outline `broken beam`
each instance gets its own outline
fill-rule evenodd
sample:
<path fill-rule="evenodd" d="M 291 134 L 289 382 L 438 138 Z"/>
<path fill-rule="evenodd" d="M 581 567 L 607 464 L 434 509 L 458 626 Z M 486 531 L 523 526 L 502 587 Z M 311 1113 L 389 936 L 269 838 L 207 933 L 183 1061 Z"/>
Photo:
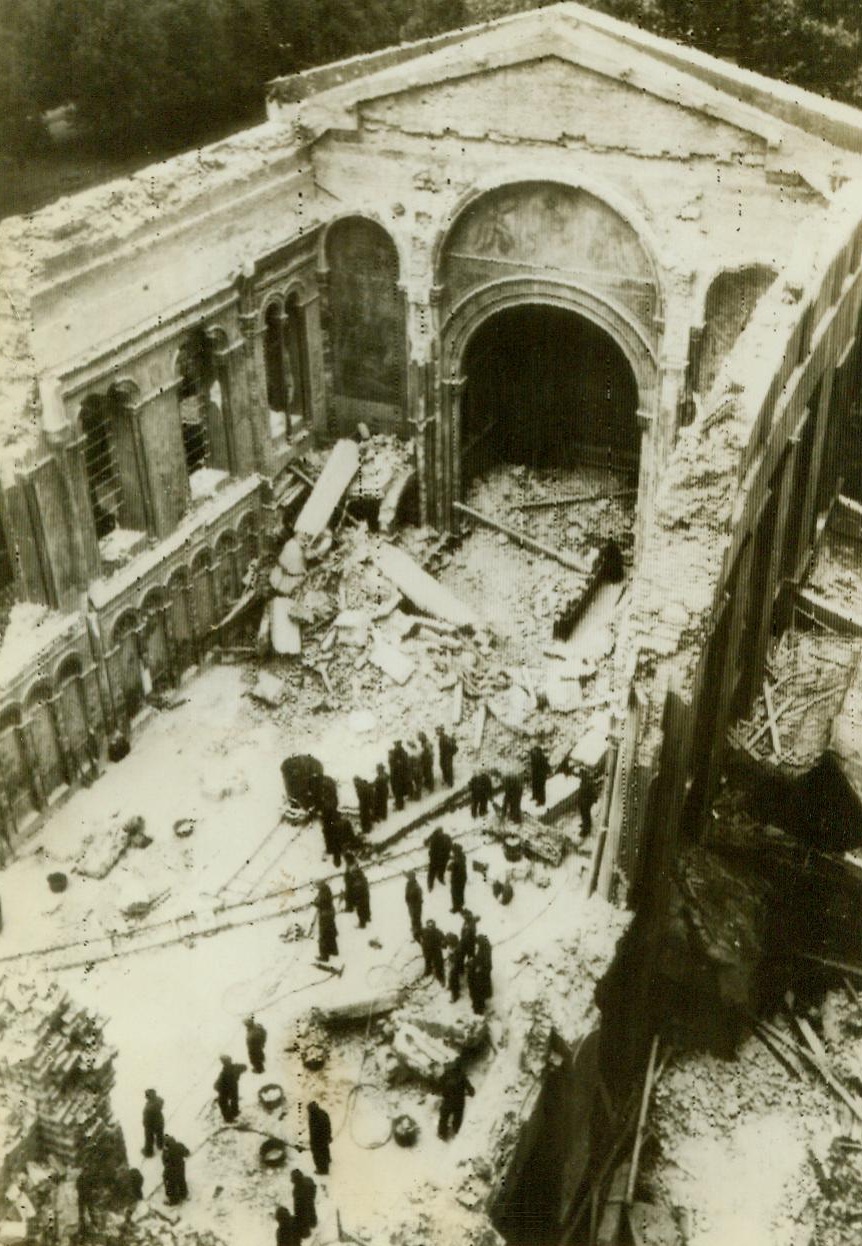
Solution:
<path fill-rule="evenodd" d="M 453 502 L 453 509 L 463 516 L 504 535 L 516 544 L 556 561 L 565 567 L 582 575 L 586 571 L 581 561 L 574 556 L 553 548 L 535 540 L 531 537 L 514 529 L 459 502 Z"/>
<path fill-rule="evenodd" d="M 600 492 L 583 495 L 568 495 L 552 499 L 543 499 L 518 503 L 518 509 L 532 509 L 549 508 L 560 505 L 568 505 L 599 500 L 617 498 L 637 495 L 638 488 L 629 488 L 625 489 L 609 492 Z"/>
<path fill-rule="evenodd" d="M 772 691 L 767 680 L 763 680 L 763 688 L 764 702 L 766 710 L 770 735 L 773 751 L 777 759 L 781 760 L 782 751 L 781 746 L 781 741 L 776 722 L 772 697 Z"/>

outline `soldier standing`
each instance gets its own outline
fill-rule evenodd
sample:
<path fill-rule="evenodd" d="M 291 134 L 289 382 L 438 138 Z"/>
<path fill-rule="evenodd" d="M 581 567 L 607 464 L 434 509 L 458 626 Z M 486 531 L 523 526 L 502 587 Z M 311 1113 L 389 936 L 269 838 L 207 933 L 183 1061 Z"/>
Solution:
<path fill-rule="evenodd" d="M 546 802 L 546 783 L 551 767 L 545 751 L 540 744 L 536 743 L 531 749 L 529 757 L 530 763 L 531 795 L 534 802 L 540 806 L 544 806 Z"/>
<path fill-rule="evenodd" d="M 404 801 L 407 794 L 407 777 L 409 766 L 407 754 L 400 740 L 396 740 L 389 754 L 389 773 L 392 793 L 396 809 L 400 811 L 404 808 Z"/>
<path fill-rule="evenodd" d="M 464 908 L 462 912 L 463 922 L 459 941 L 465 962 L 472 960 L 475 954 L 477 935 L 476 918 L 469 909 Z"/>
<path fill-rule="evenodd" d="M 443 955 L 444 935 L 430 918 L 425 924 L 422 935 L 422 947 L 425 963 L 424 976 L 433 974 L 441 984 L 445 984 L 444 960 Z"/>
<path fill-rule="evenodd" d="M 494 790 L 490 775 L 485 771 L 477 771 L 471 778 L 469 782 L 469 788 L 471 804 L 471 814 L 473 818 L 486 815 L 488 810 L 488 803 Z"/>
<path fill-rule="evenodd" d="M 448 1067 L 441 1080 L 441 1100 L 438 1127 L 438 1136 L 443 1139 L 448 1138 L 450 1126 L 453 1135 L 459 1132 L 463 1119 L 466 1096 L 473 1096 L 475 1092 L 464 1071 L 462 1062 L 460 1057 Z"/>
<path fill-rule="evenodd" d="M 446 733 L 442 725 L 438 725 L 437 730 L 440 767 L 444 784 L 449 787 L 454 786 L 454 772 L 453 767 L 454 757 L 458 750 L 457 744 L 454 738 Z"/>
<path fill-rule="evenodd" d="M 162 1152 L 163 1174 L 166 1202 L 171 1205 L 184 1201 L 188 1196 L 188 1190 L 185 1169 L 185 1161 L 190 1155 L 188 1148 L 170 1135 L 166 1135 Z"/>
<path fill-rule="evenodd" d="M 242 1073 L 248 1069 L 246 1065 L 232 1061 L 228 1055 L 221 1056 L 222 1067 L 214 1085 L 217 1096 L 219 1107 L 225 1122 L 231 1123 L 239 1116 L 239 1079 Z"/>
<path fill-rule="evenodd" d="M 429 793 L 433 792 L 435 787 L 434 776 L 434 751 L 432 745 L 424 731 L 419 731 L 418 738 L 420 747 L 421 769 L 422 783 Z"/>
<path fill-rule="evenodd" d="M 295 1219 L 288 1208 L 281 1206 L 277 1206 L 275 1214 L 277 1225 L 276 1246 L 300 1246 L 301 1236 Z"/>
<path fill-rule="evenodd" d="M 488 978 L 484 968 L 475 956 L 467 968 L 467 983 L 473 1009 L 476 1014 L 480 1015 L 484 1013 L 488 997 L 490 993 L 488 989 Z"/>
<path fill-rule="evenodd" d="M 376 821 L 385 821 L 388 815 L 389 777 L 383 764 L 378 762 L 376 769 L 376 775 L 373 782 L 374 802 L 374 817 Z"/>
<path fill-rule="evenodd" d="M 145 1094 L 145 1103 L 143 1111 L 144 1142 L 143 1155 L 148 1158 L 154 1156 L 154 1148 L 162 1149 L 164 1142 L 164 1116 L 163 1112 L 164 1102 L 154 1089 L 146 1089 Z"/>
<path fill-rule="evenodd" d="M 461 981 L 465 966 L 463 951 L 458 936 L 453 933 L 448 933 L 445 938 L 445 942 L 448 952 L 448 985 L 452 1002 L 457 1002 L 460 997 Z"/>
<path fill-rule="evenodd" d="M 487 935 L 483 934 L 476 936 L 476 945 L 474 959 L 481 969 L 486 986 L 485 994 L 489 998 L 493 995 L 492 974 L 492 951 L 490 941 Z"/>
<path fill-rule="evenodd" d="M 345 856 L 344 887 L 344 908 L 346 912 L 355 912 L 357 891 L 356 884 L 356 875 L 359 868 L 357 864 L 353 853 L 347 852 Z"/>
<path fill-rule="evenodd" d="M 523 792 L 523 782 L 518 772 L 509 772 L 503 776 L 503 803 L 502 807 L 503 817 L 508 816 L 514 823 L 519 824 L 522 820 L 521 803 Z"/>
<path fill-rule="evenodd" d="M 421 943 L 422 939 L 422 923 L 423 893 L 417 880 L 415 869 L 407 872 L 407 881 L 405 889 L 405 899 L 410 917 L 412 934 L 414 940 Z"/>
<path fill-rule="evenodd" d="M 265 1049 L 267 1037 L 267 1032 L 263 1025 L 255 1021 L 253 1016 L 245 1020 L 247 1051 L 251 1068 L 255 1074 L 262 1074 L 265 1070 Z"/>
<path fill-rule="evenodd" d="M 328 962 L 329 957 L 338 955 L 337 929 L 334 910 L 331 906 L 321 906 L 318 912 L 318 935 L 319 959 L 324 963 Z"/>
<path fill-rule="evenodd" d="M 427 878 L 427 888 L 429 893 L 433 890 L 434 882 L 439 880 L 443 884 L 452 844 L 451 839 L 442 827 L 437 827 L 426 841 L 429 852 L 429 858 Z"/>
<path fill-rule="evenodd" d="M 451 849 L 450 872 L 451 906 L 451 913 L 459 913 L 463 908 L 467 874 L 467 865 L 463 847 L 459 844 L 454 844 Z"/>
<path fill-rule="evenodd" d="M 582 826 L 580 838 L 585 839 L 590 833 L 592 828 L 592 807 L 598 795 L 598 784 L 589 770 L 584 766 L 580 773 L 580 784 L 577 796 L 578 807 L 581 817 Z"/>
<path fill-rule="evenodd" d="M 331 1161 L 330 1146 L 333 1137 L 329 1114 L 313 1100 L 307 1106 L 310 1147 L 316 1172 L 323 1175 L 328 1174 Z"/>
<path fill-rule="evenodd" d="M 372 784 L 359 776 L 355 776 L 353 781 L 357 796 L 359 807 L 360 828 L 363 835 L 367 835 L 371 830 L 373 821 L 374 791 Z"/>

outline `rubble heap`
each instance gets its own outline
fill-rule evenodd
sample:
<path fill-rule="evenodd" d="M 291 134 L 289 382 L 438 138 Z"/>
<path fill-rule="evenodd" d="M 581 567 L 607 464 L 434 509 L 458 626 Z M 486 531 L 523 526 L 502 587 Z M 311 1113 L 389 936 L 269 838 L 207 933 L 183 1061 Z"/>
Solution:
<path fill-rule="evenodd" d="M 52 1159 L 64 1165 L 80 1165 L 85 1151 L 105 1132 L 115 1132 L 110 1103 L 116 1051 L 105 1044 L 102 1019 L 87 1009 L 79 1009 L 56 984 L 37 985 L 10 978 L 0 981 L 0 1128 L 3 1140 L 0 1148 L 5 1178 L 29 1158 Z"/>

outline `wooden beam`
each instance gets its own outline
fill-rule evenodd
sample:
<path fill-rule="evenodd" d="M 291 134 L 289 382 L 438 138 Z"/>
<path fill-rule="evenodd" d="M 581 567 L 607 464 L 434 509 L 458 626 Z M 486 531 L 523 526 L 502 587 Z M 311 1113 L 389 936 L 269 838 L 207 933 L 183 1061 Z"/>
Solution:
<path fill-rule="evenodd" d="M 781 761 L 782 750 L 781 745 L 781 741 L 777 726 L 772 698 L 772 691 L 767 680 L 763 680 L 763 690 L 764 700 L 767 716 L 767 723 L 770 734 L 773 750 L 777 759 Z"/>
<path fill-rule="evenodd" d="M 523 502 L 516 505 L 520 510 L 551 508 L 555 506 L 571 505 L 586 502 L 631 496 L 637 496 L 638 488 L 628 488 L 620 490 L 581 495 L 567 495 L 553 499 L 543 499 Z"/>
<path fill-rule="evenodd" d="M 630 1206 L 633 1201 L 638 1169 L 640 1153 L 642 1147 L 648 1109 L 653 1086 L 659 1040 L 659 1035 L 655 1034 L 652 1041 L 647 1071 L 642 1096 L 625 1196 L 625 1205 Z"/>
<path fill-rule="evenodd" d="M 518 545 L 556 561 L 565 567 L 582 575 L 588 574 L 582 561 L 563 551 L 559 551 L 536 540 L 529 536 L 514 529 L 459 502 L 453 502 L 453 509 L 467 518 L 502 534 Z"/>

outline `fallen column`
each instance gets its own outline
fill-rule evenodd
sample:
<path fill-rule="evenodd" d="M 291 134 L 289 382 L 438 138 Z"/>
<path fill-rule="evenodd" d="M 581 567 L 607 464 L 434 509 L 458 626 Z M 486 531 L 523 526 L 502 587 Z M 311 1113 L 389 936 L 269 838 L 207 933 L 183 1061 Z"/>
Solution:
<path fill-rule="evenodd" d="M 500 533 L 518 545 L 556 561 L 567 568 L 582 574 L 584 570 L 581 560 L 572 555 L 545 545 L 529 536 L 514 529 L 459 502 L 453 502 L 453 509 L 473 521 Z"/>

